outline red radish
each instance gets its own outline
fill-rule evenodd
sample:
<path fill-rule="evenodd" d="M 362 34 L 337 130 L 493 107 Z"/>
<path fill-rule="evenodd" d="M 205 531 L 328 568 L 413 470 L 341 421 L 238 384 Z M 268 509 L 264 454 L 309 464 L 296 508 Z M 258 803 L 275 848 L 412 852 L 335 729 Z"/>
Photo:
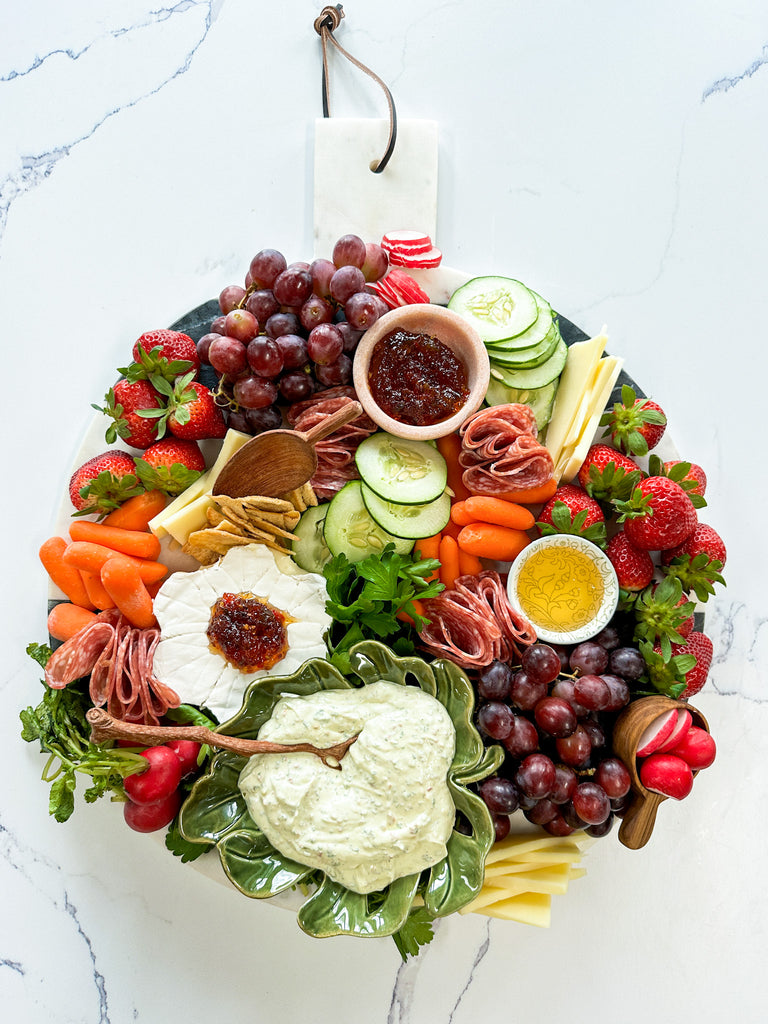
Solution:
<path fill-rule="evenodd" d="M 438 248 L 434 247 L 425 253 L 411 254 L 404 253 L 400 251 L 392 251 L 390 254 L 390 265 L 416 268 L 433 268 L 439 266 L 442 260 L 442 252 Z"/>
<path fill-rule="evenodd" d="M 395 252 L 404 253 L 426 253 L 432 248 L 432 241 L 429 235 L 423 234 L 416 231 L 406 231 L 387 232 L 382 238 L 381 247 L 389 253 Z"/>
<path fill-rule="evenodd" d="M 691 726 L 692 722 L 692 716 L 689 710 L 685 708 L 679 708 L 677 714 L 677 721 L 668 739 L 655 749 L 657 753 L 665 753 L 671 751 L 680 741 Z"/>
<path fill-rule="evenodd" d="M 642 758 L 656 752 L 668 740 L 676 726 L 678 719 L 677 709 L 673 708 L 655 718 L 644 731 L 639 740 L 635 756 Z"/>
<path fill-rule="evenodd" d="M 184 777 L 197 769 L 198 765 L 198 757 L 201 746 L 199 743 L 189 740 L 178 739 L 170 741 L 164 745 L 174 751 L 181 763 L 182 777 Z"/>
<path fill-rule="evenodd" d="M 173 750 L 166 746 L 156 746 L 145 749 L 141 754 L 149 763 L 149 768 L 143 772 L 131 775 L 126 778 L 124 784 L 125 791 L 130 800 L 138 804 L 151 804 L 162 800 L 175 791 L 181 781 L 182 773 L 181 761 Z"/>
<path fill-rule="evenodd" d="M 157 802 L 146 804 L 139 804 L 129 800 L 124 805 L 124 818 L 129 827 L 135 831 L 145 833 L 156 831 L 168 825 L 177 814 L 181 803 L 181 794 L 175 790 Z"/>
<path fill-rule="evenodd" d="M 705 729 L 693 726 L 687 732 L 676 746 L 672 749 L 671 753 L 687 762 L 691 769 L 697 770 L 709 767 L 715 759 L 716 753 L 716 744 L 711 735 Z"/>
<path fill-rule="evenodd" d="M 654 753 L 645 759 L 640 766 L 640 779 L 643 786 L 649 790 L 680 801 L 690 793 L 693 783 L 693 775 L 690 767 L 683 759 L 672 754 L 666 754 Z"/>

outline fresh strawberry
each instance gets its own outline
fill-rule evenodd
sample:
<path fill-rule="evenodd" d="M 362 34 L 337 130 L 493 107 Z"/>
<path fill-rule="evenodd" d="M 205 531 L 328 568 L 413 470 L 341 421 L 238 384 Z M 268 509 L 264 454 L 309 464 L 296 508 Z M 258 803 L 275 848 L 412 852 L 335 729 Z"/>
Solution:
<path fill-rule="evenodd" d="M 606 539 L 605 516 L 598 502 L 589 496 L 581 488 L 571 484 L 564 484 L 559 487 L 540 512 L 537 524 L 540 535 L 559 534 L 580 534 L 601 547 L 605 547 Z"/>
<path fill-rule="evenodd" d="M 157 489 L 172 495 L 180 494 L 206 469 L 204 457 L 196 441 L 168 437 L 154 443 L 144 453 L 144 457 L 135 459 L 138 476 L 147 490 Z"/>
<path fill-rule="evenodd" d="M 648 585 L 637 597 L 634 607 L 635 622 L 634 639 L 647 641 L 660 646 L 663 654 L 669 657 L 672 643 L 683 643 L 686 635 L 690 633 L 689 617 L 694 613 L 695 605 L 683 595 L 681 581 L 666 577 L 660 583 Z"/>
<path fill-rule="evenodd" d="M 686 489 L 689 495 L 704 495 L 706 490 L 707 482 L 706 474 L 702 467 L 694 463 L 677 460 L 670 460 L 663 463 L 664 474 L 676 480 Z M 686 467 L 681 480 L 673 475 L 677 467 Z"/>
<path fill-rule="evenodd" d="M 132 447 L 144 449 L 154 442 L 158 436 L 158 418 L 162 416 L 164 405 L 162 398 L 150 383 L 142 380 L 132 381 L 122 378 L 105 395 L 103 408 L 93 404 L 93 407 L 112 420 L 105 433 L 106 443 L 114 443 L 119 437 Z M 150 415 L 142 415 L 142 411 L 148 411 Z"/>
<path fill-rule="evenodd" d="M 134 459 L 128 453 L 111 449 L 88 460 L 75 471 L 70 479 L 69 494 L 77 515 L 97 514 L 103 516 L 118 507 L 129 498 L 138 495 L 144 491 L 137 477 Z"/>
<path fill-rule="evenodd" d="M 123 372 L 133 379 L 149 379 L 158 373 L 170 380 L 192 370 L 196 376 L 201 364 L 195 343 L 187 334 L 167 329 L 159 329 L 143 333 L 134 344 L 132 354 L 134 365 L 133 375 L 129 370 Z"/>
<path fill-rule="evenodd" d="M 714 583 L 726 584 L 721 572 L 726 560 L 726 549 L 723 540 L 715 530 L 706 524 L 699 523 L 689 537 L 681 545 L 661 552 L 661 560 L 666 574 L 678 578 L 686 592 L 693 591 L 701 602 L 705 602 L 714 592 Z"/>
<path fill-rule="evenodd" d="M 685 643 L 672 643 L 671 657 L 666 660 L 659 645 L 654 646 L 652 655 L 663 660 L 661 664 L 652 657 L 649 667 L 649 675 L 656 688 L 666 692 L 665 685 L 677 688 L 682 681 L 683 686 L 675 696 L 686 699 L 698 693 L 704 685 L 708 676 L 713 656 L 713 643 L 706 634 L 692 630 Z"/>
<path fill-rule="evenodd" d="M 615 570 L 620 588 L 630 592 L 640 592 L 651 583 L 654 575 L 654 564 L 647 551 L 635 548 L 627 538 L 623 531 L 614 535 L 608 543 L 606 553 Z"/>
<path fill-rule="evenodd" d="M 623 523 L 628 540 L 636 547 L 652 551 L 661 551 L 682 543 L 693 531 L 697 523 L 696 511 L 689 497 L 680 485 L 667 477 L 656 476 L 643 479 L 633 491 L 629 500 L 613 502 L 620 513 L 618 521 Z"/>
<path fill-rule="evenodd" d="M 610 437 L 613 444 L 623 452 L 638 455 L 645 455 L 658 444 L 664 434 L 667 420 L 663 411 L 657 403 L 649 399 L 637 397 L 633 387 L 624 384 L 621 391 L 621 401 L 614 404 L 612 409 L 605 412 L 600 419 L 600 424 L 606 427 L 603 436 Z"/>
<path fill-rule="evenodd" d="M 641 479 L 643 474 L 639 467 L 631 458 L 604 444 L 594 444 L 588 451 L 585 459 L 577 474 L 579 482 L 588 495 L 599 501 L 608 501 L 629 497 L 634 487 Z"/>
<path fill-rule="evenodd" d="M 224 438 L 227 429 L 222 410 L 216 403 L 212 392 L 202 384 L 190 379 L 190 374 L 178 379 L 170 401 L 167 423 L 168 430 L 176 437 L 191 440 L 200 440 L 208 438 Z"/>

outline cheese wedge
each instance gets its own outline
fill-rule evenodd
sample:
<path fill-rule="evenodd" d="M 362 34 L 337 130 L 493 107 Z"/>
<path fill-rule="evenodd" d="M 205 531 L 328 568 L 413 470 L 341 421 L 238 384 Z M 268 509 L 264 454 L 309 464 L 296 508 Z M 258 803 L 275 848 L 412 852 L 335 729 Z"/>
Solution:
<path fill-rule="evenodd" d="M 212 467 L 200 476 L 161 511 L 149 524 L 150 530 L 160 539 L 170 534 L 166 524 L 188 505 L 209 493 L 220 471 L 232 455 L 251 439 L 251 435 L 230 429 L 225 435 L 218 455 Z"/>
<path fill-rule="evenodd" d="M 569 348 L 565 366 L 561 375 L 557 393 L 546 435 L 546 446 L 552 457 L 553 463 L 557 466 L 562 449 L 567 443 L 572 434 L 574 422 L 590 386 L 597 365 L 603 354 L 607 341 L 607 336 L 604 328 L 601 333 L 592 339 L 572 344 Z"/>

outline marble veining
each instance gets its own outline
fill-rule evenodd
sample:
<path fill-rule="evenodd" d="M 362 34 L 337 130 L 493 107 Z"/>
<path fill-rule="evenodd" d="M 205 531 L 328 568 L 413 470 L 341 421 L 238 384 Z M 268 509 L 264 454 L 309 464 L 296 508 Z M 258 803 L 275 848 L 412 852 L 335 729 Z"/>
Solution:
<path fill-rule="evenodd" d="M 705 89 L 702 95 L 702 103 L 716 93 L 726 93 L 752 77 L 764 66 L 768 63 L 768 44 L 762 47 L 761 55 L 753 61 L 741 72 L 737 74 L 720 78 Z"/>

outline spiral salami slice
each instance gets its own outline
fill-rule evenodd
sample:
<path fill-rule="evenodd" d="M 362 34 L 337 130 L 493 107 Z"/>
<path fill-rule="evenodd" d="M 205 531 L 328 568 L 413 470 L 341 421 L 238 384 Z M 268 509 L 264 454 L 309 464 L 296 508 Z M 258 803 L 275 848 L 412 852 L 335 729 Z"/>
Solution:
<path fill-rule="evenodd" d="M 108 622 L 98 620 L 91 623 L 62 644 L 51 656 L 45 668 L 45 680 L 48 686 L 55 689 L 62 689 L 72 682 L 89 675 L 95 666 L 114 633 L 114 627 Z"/>
<path fill-rule="evenodd" d="M 511 490 L 531 488 L 544 484 L 552 475 L 554 466 L 550 452 L 538 441 L 535 417 L 529 406 L 518 403 L 482 409 L 467 419 L 461 428 L 462 448 L 459 461 L 464 470 L 462 477 L 465 486 L 474 494 L 500 495 Z"/>
<path fill-rule="evenodd" d="M 500 575 L 491 569 L 476 576 L 461 576 L 456 582 L 454 588 L 423 602 L 425 616 L 431 620 L 419 635 L 422 646 L 437 657 L 445 657 L 466 669 L 479 668 L 489 664 L 494 660 L 519 661 L 523 647 L 535 642 L 536 634 L 529 622 L 512 608 L 508 600 L 505 585 Z"/>
<path fill-rule="evenodd" d="M 363 414 L 356 419 L 340 428 L 326 438 L 316 443 L 317 469 L 310 483 L 319 499 L 329 499 L 349 481 L 358 478 L 355 462 L 355 453 L 359 443 L 376 430 L 376 426 L 367 415 Z M 287 419 L 296 430 L 306 432 L 352 400 L 356 400 L 356 393 L 352 387 L 338 386 L 317 393 L 310 398 L 293 404 L 288 410 Z"/>

